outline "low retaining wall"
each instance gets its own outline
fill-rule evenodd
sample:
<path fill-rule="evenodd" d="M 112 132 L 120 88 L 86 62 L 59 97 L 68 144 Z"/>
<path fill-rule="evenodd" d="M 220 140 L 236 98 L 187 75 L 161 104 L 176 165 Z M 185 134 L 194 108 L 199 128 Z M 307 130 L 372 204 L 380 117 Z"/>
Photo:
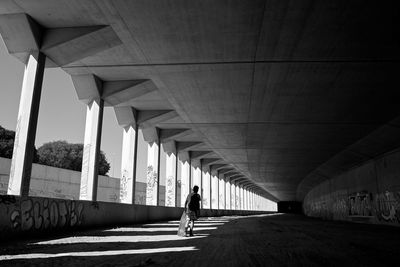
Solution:
<path fill-rule="evenodd" d="M 313 188 L 306 196 L 303 202 L 303 209 L 305 214 L 309 216 L 335 220 L 341 220 L 366 223 L 383 224 L 396 226 L 400 226 L 400 151 L 398 150 L 379 157 L 329 180 L 328 180 Z"/>
<path fill-rule="evenodd" d="M 64 232 L 75 229 L 105 226 L 112 226 L 179 219 L 184 208 L 153 206 L 136 205 L 105 202 L 96 202 L 76 200 L 67 200 L 38 197 L 30 197 L 26 198 L 4 195 L 0 195 L 0 236 L 13 236 L 49 232 L 60 231 Z M 266 212 L 244 211 L 214 210 L 201 210 L 201 216 L 243 215 L 256 214 L 261 214 Z"/>
<path fill-rule="evenodd" d="M 81 176 L 81 172 L 37 164 L 33 163 L 32 170 L 29 194 L 31 196 L 77 200 L 79 199 Z M 106 176 L 99 175 L 97 197 L 98 201 L 111 202 L 120 203 L 120 179 Z M 11 159 L 0 157 L 0 194 L 7 194 L 8 183 L 11 164 Z M 136 182 L 135 203 L 145 205 L 146 203 L 146 183 L 137 181 Z M 160 204 L 165 205 L 165 186 L 160 184 Z"/>

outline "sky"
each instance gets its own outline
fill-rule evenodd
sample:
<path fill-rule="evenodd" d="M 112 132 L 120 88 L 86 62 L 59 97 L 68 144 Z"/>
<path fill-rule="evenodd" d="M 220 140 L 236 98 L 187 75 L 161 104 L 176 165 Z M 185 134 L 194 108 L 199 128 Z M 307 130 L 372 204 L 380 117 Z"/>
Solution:
<path fill-rule="evenodd" d="M 86 105 L 78 100 L 73 84 L 69 75 L 60 68 L 53 68 L 45 70 L 39 114 L 37 133 L 35 142 L 37 149 L 44 143 L 52 141 L 63 140 L 73 143 L 83 143 L 86 112 Z M 0 39 L 0 125 L 5 128 L 11 130 L 15 130 L 16 126 L 23 76 L 24 68 L 24 64 L 9 54 L 1 38 Z M 108 175 L 114 177 L 120 177 L 120 173 L 122 141 L 122 128 L 118 126 L 114 112 L 112 108 L 105 108 L 104 112 L 101 150 L 104 151 L 108 160 L 111 164 L 111 168 Z"/>

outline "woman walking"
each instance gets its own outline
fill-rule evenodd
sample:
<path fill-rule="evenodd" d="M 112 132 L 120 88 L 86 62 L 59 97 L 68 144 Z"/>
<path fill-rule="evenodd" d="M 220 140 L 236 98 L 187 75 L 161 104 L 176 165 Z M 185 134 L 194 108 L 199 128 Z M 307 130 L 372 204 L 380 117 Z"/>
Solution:
<path fill-rule="evenodd" d="M 192 192 L 188 195 L 186 200 L 185 203 L 185 209 L 182 215 L 179 228 L 178 231 L 178 235 L 181 236 L 186 236 L 189 234 L 189 236 L 193 236 L 193 233 L 194 221 L 198 219 L 199 216 L 201 196 L 198 193 L 199 188 L 198 186 L 194 186 Z M 189 229 L 189 233 L 188 232 Z"/>

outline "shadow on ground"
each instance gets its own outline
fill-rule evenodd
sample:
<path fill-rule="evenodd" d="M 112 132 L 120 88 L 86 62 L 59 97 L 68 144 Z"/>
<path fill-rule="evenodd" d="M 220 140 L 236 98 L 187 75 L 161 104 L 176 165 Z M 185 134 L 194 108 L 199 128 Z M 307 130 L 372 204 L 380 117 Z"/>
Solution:
<path fill-rule="evenodd" d="M 24 240 L 0 244 L 0 265 L 21 266 L 176 266 L 338 266 L 386 266 L 397 261 L 398 247 L 400 247 L 400 228 L 392 227 L 316 220 L 299 215 L 275 214 L 273 215 L 237 216 L 202 218 L 195 224 L 195 236 L 190 238 L 176 236 L 178 221 L 163 222 L 80 232 L 72 236 L 59 236 L 51 238 Z"/>

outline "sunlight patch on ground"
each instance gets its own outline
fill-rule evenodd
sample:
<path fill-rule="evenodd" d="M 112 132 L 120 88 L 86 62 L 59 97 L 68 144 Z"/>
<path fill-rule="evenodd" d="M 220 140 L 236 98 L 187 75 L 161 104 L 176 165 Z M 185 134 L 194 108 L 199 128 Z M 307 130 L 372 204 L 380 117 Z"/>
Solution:
<path fill-rule="evenodd" d="M 0 255 L 0 261 L 8 260 L 27 259 L 36 259 L 64 257 L 81 257 L 104 256 L 128 255 L 137 254 L 141 254 L 162 253 L 175 252 L 194 251 L 199 250 L 194 247 L 172 247 L 168 248 L 144 249 L 122 250 L 98 251 L 76 252 L 59 253 L 55 254 L 39 253 L 26 254 L 12 255 Z"/>
<path fill-rule="evenodd" d="M 222 220 L 224 221 L 220 220 L 222 221 L 214 220 L 197 220 L 196 223 L 227 223 L 231 221 Z M 168 221 L 168 223 L 179 223 L 179 221 L 175 220 L 173 221 Z"/>
<path fill-rule="evenodd" d="M 103 231 L 106 232 L 176 232 L 178 231 L 177 227 L 169 227 L 150 228 L 130 227 L 124 227 L 122 228 L 118 228 L 106 230 Z M 200 227 L 195 227 L 195 231 L 200 231 L 215 230 L 218 228 L 216 227 L 204 227 L 198 226 Z"/>
<path fill-rule="evenodd" d="M 146 227 L 151 227 L 156 226 L 154 227 L 163 226 L 174 226 L 178 227 L 179 225 L 179 223 L 157 223 L 153 224 L 145 224 L 141 226 Z M 223 223 L 200 223 L 196 221 L 195 224 L 195 226 L 220 226 L 225 224 Z"/>
<path fill-rule="evenodd" d="M 176 235 L 151 235 L 145 236 L 147 235 L 129 236 L 80 236 L 64 238 L 45 241 L 35 243 L 31 243 L 31 245 L 43 245 L 64 244 L 87 243 L 116 243 L 121 242 L 126 243 L 147 242 L 170 241 L 182 240 L 182 237 L 178 236 Z M 200 236 L 195 236 L 189 238 L 194 239 L 206 237 L 207 236 L 202 235 Z"/>

